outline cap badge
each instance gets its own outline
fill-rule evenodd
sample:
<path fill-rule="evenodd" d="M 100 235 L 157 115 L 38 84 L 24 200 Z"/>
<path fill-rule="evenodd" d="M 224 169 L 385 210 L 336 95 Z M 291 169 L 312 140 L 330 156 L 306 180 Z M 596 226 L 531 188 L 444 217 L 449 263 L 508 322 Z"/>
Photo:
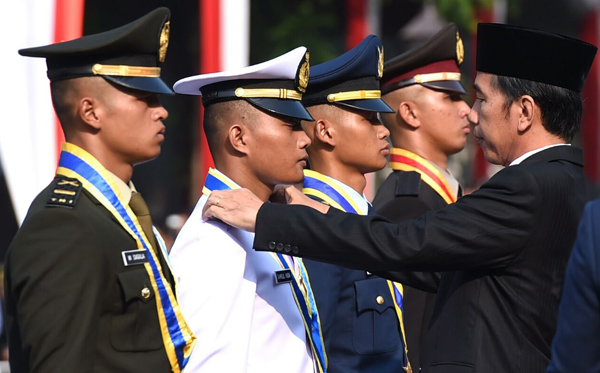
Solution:
<path fill-rule="evenodd" d="M 308 85 L 310 72 L 310 66 L 309 59 L 310 55 L 309 52 L 306 52 L 304 61 L 301 64 L 298 75 L 298 90 L 302 92 L 305 92 Z"/>
<path fill-rule="evenodd" d="M 159 52 L 159 60 L 162 64 L 164 62 L 166 57 L 167 49 L 169 43 L 170 29 L 170 21 L 167 21 L 164 25 L 161 31 L 159 43 L 160 43 Z"/>
<path fill-rule="evenodd" d="M 383 74 L 384 66 L 384 51 L 383 46 L 380 48 L 381 47 L 377 47 L 378 53 L 378 78 L 382 78 Z"/>
<path fill-rule="evenodd" d="M 464 47 L 463 42 L 457 30 L 456 35 L 456 47 L 457 61 L 459 66 L 463 61 L 464 59 Z"/>

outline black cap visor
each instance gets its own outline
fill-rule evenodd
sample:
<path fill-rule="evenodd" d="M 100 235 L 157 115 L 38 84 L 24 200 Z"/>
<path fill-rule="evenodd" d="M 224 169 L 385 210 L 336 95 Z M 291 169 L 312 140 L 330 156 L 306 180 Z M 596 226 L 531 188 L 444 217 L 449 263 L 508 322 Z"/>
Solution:
<path fill-rule="evenodd" d="M 467 93 L 460 81 L 450 80 L 443 81 L 435 81 L 424 83 L 420 83 L 424 86 L 436 90 L 455 92 L 462 94 L 466 94 Z"/>
<path fill-rule="evenodd" d="M 388 113 L 394 113 L 395 111 L 390 108 L 383 100 L 379 99 L 361 99 L 357 100 L 352 100 L 336 101 L 335 104 L 346 106 L 357 109 L 362 110 L 375 112 Z"/>
<path fill-rule="evenodd" d="M 299 100 L 265 98 L 246 98 L 247 101 L 267 111 L 281 115 L 308 121 L 314 121 L 313 117 L 309 113 L 301 103 Z"/>
<path fill-rule="evenodd" d="M 155 77 L 125 77 L 121 76 L 101 75 L 105 79 L 118 85 L 137 90 L 142 91 L 150 92 L 160 94 L 175 95 L 171 88 L 164 83 L 161 78 Z"/>

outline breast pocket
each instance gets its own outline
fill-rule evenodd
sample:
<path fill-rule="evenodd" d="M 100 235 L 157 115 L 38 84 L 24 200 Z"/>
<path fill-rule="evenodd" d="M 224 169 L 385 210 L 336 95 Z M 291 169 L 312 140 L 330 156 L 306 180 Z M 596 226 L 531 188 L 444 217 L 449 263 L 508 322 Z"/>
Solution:
<path fill-rule="evenodd" d="M 121 300 L 116 302 L 111 322 L 111 343 L 114 349 L 120 351 L 148 351 L 163 348 L 162 338 L 158 319 L 155 295 L 145 268 L 136 268 L 138 269 L 123 272 L 118 274 L 118 280 L 121 293 Z"/>
<path fill-rule="evenodd" d="M 357 353 L 362 354 L 375 354 L 386 353 L 394 351 L 401 347 L 401 343 L 398 318 L 395 309 L 394 304 L 387 281 L 381 278 L 376 277 L 355 282 L 356 308 L 357 315 L 353 323 L 353 346 Z"/>

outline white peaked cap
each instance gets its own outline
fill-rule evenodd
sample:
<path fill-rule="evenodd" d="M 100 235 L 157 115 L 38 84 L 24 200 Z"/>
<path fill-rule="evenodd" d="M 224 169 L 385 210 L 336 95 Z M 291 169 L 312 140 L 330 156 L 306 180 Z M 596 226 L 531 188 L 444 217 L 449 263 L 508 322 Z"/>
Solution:
<path fill-rule="evenodd" d="M 202 95 L 201 88 L 210 84 L 234 80 L 257 79 L 287 79 L 294 80 L 298 71 L 299 66 L 303 60 L 307 51 L 307 47 L 299 47 L 291 51 L 278 57 L 262 63 L 250 66 L 237 70 L 226 71 L 215 73 L 204 74 L 187 77 L 179 80 L 174 84 L 173 88 L 176 93 L 194 95 Z"/>

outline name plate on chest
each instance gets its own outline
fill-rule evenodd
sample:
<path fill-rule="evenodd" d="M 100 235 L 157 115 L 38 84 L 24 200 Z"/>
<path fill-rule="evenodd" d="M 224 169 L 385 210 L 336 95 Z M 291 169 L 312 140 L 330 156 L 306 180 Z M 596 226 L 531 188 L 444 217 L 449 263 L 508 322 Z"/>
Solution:
<path fill-rule="evenodd" d="M 283 270 L 275 271 L 275 280 L 276 284 L 281 284 L 288 283 L 292 281 L 292 273 L 290 269 L 287 269 Z"/>
<path fill-rule="evenodd" d="M 125 266 L 137 265 L 142 264 L 148 262 L 148 259 L 146 251 L 142 250 L 131 250 L 129 251 L 123 251 L 122 253 L 123 261 Z"/>

